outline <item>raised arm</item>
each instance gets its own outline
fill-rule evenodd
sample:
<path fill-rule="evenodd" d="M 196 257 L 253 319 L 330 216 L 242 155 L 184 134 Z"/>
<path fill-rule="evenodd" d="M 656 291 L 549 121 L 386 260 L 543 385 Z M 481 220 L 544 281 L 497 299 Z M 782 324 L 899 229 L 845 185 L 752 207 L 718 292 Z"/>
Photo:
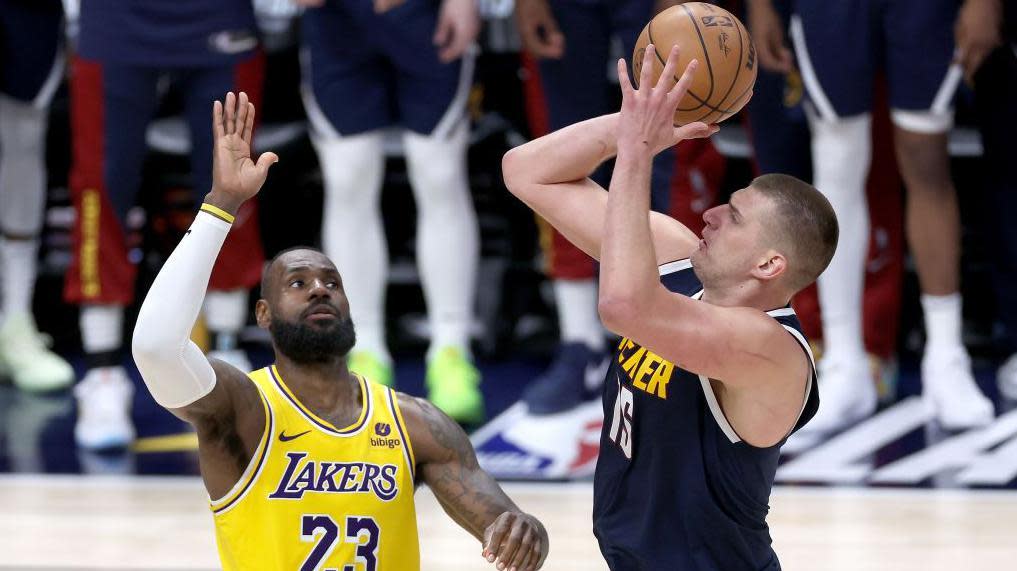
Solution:
<path fill-rule="evenodd" d="M 564 128 L 512 149 L 504 156 L 502 166 L 506 187 L 574 244 L 595 259 L 600 259 L 601 243 L 607 205 L 607 192 L 589 177 L 600 164 L 614 156 L 617 151 L 615 136 L 618 113 L 590 119 Z M 658 264 L 686 258 L 695 248 L 699 240 L 693 232 L 676 220 L 660 213 L 650 212 L 649 217 Z"/>
<path fill-rule="evenodd" d="M 735 429 L 752 444 L 770 445 L 785 436 L 790 427 L 759 421 L 759 410 L 787 412 L 779 418 L 796 418 L 810 368 L 803 350 L 779 323 L 760 310 L 743 307 L 722 307 L 670 292 L 660 283 L 646 216 L 649 206 L 649 173 L 653 150 L 665 141 L 684 136 L 679 131 L 686 130 L 702 135 L 714 132 L 714 128 L 698 122 L 675 128 L 670 120 L 695 71 L 696 61 L 692 61 L 677 83 L 672 80 L 678 52 L 673 48 L 657 86 L 651 86 L 650 61 L 644 61 L 639 90 L 632 88 L 624 60 L 617 62 L 623 95 L 622 116 L 618 132 L 618 158 L 612 178 L 600 272 L 599 314 L 607 327 L 689 371 L 715 379 L 731 390 L 734 399 L 753 403 L 740 408 L 728 398 L 724 406 L 725 413 L 736 410 Z"/>
<path fill-rule="evenodd" d="M 265 180 L 269 166 L 279 159 L 272 153 L 266 153 L 255 163 L 251 160 L 250 148 L 254 119 L 254 108 L 243 92 L 238 98 L 229 92 L 224 106 L 217 100 L 213 107 L 213 185 L 192 225 L 156 277 L 142 305 L 132 340 L 133 356 L 147 386 L 156 401 L 179 417 L 199 427 L 199 438 L 207 424 L 226 422 L 237 424 L 236 415 L 255 415 L 264 423 L 263 413 L 256 390 L 246 379 L 246 374 L 221 361 L 209 361 L 189 337 L 202 304 L 212 268 L 240 205 L 258 192 Z"/>
<path fill-rule="evenodd" d="M 418 475 L 431 488 L 439 502 L 452 519 L 483 543 L 482 556 L 501 570 L 532 571 L 541 567 L 548 552 L 549 544 L 547 533 L 541 523 L 533 516 L 522 512 L 508 497 L 493 478 L 480 468 L 475 453 L 467 436 L 457 424 L 426 400 L 399 394 L 399 403 L 406 422 L 416 459 Z"/>

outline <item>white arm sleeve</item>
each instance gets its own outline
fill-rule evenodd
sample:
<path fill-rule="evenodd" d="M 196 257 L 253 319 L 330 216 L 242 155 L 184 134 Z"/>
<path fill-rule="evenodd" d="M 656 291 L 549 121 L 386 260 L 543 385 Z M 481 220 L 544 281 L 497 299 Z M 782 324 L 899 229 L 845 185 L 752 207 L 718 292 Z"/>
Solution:
<path fill-rule="evenodd" d="M 149 390 L 156 401 L 165 408 L 178 408 L 191 404 L 211 392 L 216 382 L 215 373 L 203 353 L 190 339 L 190 333 L 201 308 L 213 266 L 230 228 L 230 223 L 200 210 L 193 224 L 170 256 L 153 283 L 140 310 L 132 341 L 133 357 Z"/>

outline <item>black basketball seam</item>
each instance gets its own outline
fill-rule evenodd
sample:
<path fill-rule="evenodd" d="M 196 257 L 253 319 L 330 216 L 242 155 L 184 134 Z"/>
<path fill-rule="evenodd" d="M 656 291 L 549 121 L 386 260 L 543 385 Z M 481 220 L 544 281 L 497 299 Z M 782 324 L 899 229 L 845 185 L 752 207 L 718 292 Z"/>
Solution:
<path fill-rule="evenodd" d="M 710 87 L 709 92 L 706 97 L 707 101 L 711 99 L 714 89 L 714 82 L 709 51 L 702 33 L 690 9 L 686 5 L 682 4 L 681 6 L 683 10 L 687 15 L 692 23 L 700 40 L 701 45 L 708 68 L 710 80 Z M 656 50 L 656 43 L 655 45 L 655 52 Z"/>
<path fill-rule="evenodd" d="M 707 106 L 714 110 L 714 107 L 698 96 L 690 89 L 686 93 L 701 104 L 690 108 L 677 107 L 677 111 L 691 111 L 703 106 Z M 666 66 L 666 62 L 660 55 L 656 48 L 657 44 L 653 42 L 652 31 L 652 19 L 647 26 L 648 43 L 653 44 L 655 48 L 653 53 L 662 66 Z M 679 79 L 675 78 L 676 82 Z M 711 77 L 711 84 L 712 82 L 712 75 Z"/>
<path fill-rule="evenodd" d="M 720 112 L 727 113 L 733 115 L 735 112 L 730 109 L 730 108 L 722 110 L 716 109 L 714 108 L 705 115 L 696 120 L 699 121 L 703 121 L 710 115 L 715 112 Z M 751 90 L 752 85 L 744 90 L 737 98 L 733 100 L 733 104 L 737 103 Z"/>
<path fill-rule="evenodd" d="M 685 94 L 691 97 L 701 104 L 696 106 L 687 108 L 678 106 L 677 111 L 693 111 L 702 107 L 707 107 L 710 111 L 704 118 L 708 116 L 713 112 L 732 114 L 737 112 L 730 108 L 721 108 L 708 102 L 695 94 L 690 88 Z M 705 58 L 706 58 L 711 81 L 711 96 L 713 84 L 712 67 L 706 47 L 703 42 L 702 35 L 694 18 L 690 15 L 690 19 L 693 23 L 700 38 Z M 653 41 L 652 26 L 652 19 L 647 26 L 648 41 L 654 45 L 654 55 L 663 67 L 667 62 L 662 58 L 656 48 L 657 44 Z M 734 101 L 736 103 L 754 86 L 750 85 L 744 90 L 739 95 Z M 688 8 L 682 4 L 682 9 L 687 13 L 689 12 Z M 739 69 L 736 73 L 740 72 L 741 63 L 739 59 Z"/>
<path fill-rule="evenodd" d="M 736 31 L 738 32 L 739 42 L 739 50 L 738 63 L 734 77 L 727 91 L 722 99 L 718 102 L 718 106 L 723 105 L 729 96 L 738 79 L 742 65 L 742 61 L 744 53 L 744 43 L 743 43 L 741 30 L 739 26 L 735 26 Z M 727 110 L 722 113 L 727 113 Z"/>
<path fill-rule="evenodd" d="M 705 102 L 701 102 L 702 104 L 698 106 L 689 108 L 683 108 L 679 107 L 678 110 L 683 111 L 691 111 L 704 106 L 716 112 L 728 113 L 732 113 L 735 111 L 731 108 L 720 108 Z M 735 102 L 739 101 L 744 94 L 753 88 L 752 84 L 744 90 L 739 95 L 734 101 Z M 700 98 L 693 96 L 697 101 L 702 101 L 698 99 Z M 691 91 L 686 94 L 692 95 Z"/>

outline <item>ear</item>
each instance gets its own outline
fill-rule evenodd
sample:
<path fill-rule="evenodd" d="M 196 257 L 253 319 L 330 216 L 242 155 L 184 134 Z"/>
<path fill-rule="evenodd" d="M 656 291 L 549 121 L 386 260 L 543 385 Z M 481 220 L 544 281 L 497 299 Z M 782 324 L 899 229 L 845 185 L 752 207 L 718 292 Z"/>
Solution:
<path fill-rule="evenodd" d="M 271 312 L 267 302 L 265 299 L 260 299 L 256 302 L 255 311 L 256 321 L 259 327 L 268 330 L 271 322 Z"/>
<path fill-rule="evenodd" d="M 762 281 L 768 281 L 773 280 L 783 275 L 788 270 L 788 263 L 786 257 L 778 252 L 769 249 L 766 254 L 759 262 L 752 272 L 753 277 Z"/>

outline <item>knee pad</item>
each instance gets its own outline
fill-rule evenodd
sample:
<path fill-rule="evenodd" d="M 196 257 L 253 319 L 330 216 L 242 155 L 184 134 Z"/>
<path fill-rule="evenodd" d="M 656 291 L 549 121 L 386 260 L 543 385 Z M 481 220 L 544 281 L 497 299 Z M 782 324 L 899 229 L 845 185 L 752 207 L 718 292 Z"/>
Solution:
<path fill-rule="evenodd" d="M 0 233 L 21 236 L 35 236 L 41 231 L 46 198 L 45 137 L 47 123 L 45 110 L 0 95 Z"/>
<path fill-rule="evenodd" d="M 871 162 L 871 114 L 863 114 L 846 118 L 831 120 L 823 119 L 810 112 L 809 123 L 812 134 L 811 143 L 816 186 L 826 195 L 839 188 L 854 189 L 864 195 L 864 186 Z"/>
<path fill-rule="evenodd" d="M 426 136 L 408 132 L 403 136 L 410 179 L 418 200 L 418 209 L 446 202 L 457 202 L 469 196 L 466 159 L 466 153 L 468 137 L 468 126 L 465 122 L 445 136 L 436 135 Z"/>

